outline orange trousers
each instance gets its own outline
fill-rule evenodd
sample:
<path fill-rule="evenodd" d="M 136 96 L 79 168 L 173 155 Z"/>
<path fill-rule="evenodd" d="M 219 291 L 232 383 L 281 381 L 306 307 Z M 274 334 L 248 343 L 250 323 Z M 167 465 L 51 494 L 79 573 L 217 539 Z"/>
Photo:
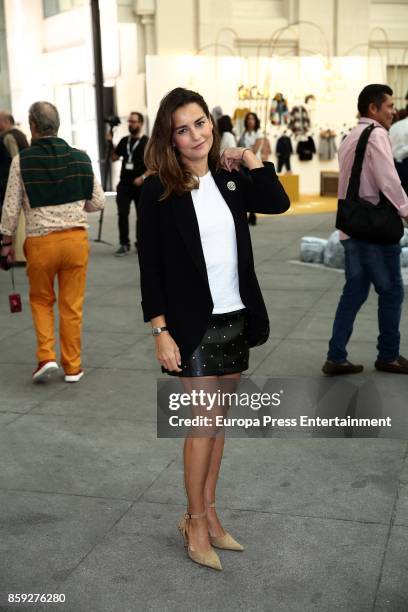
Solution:
<path fill-rule="evenodd" d="M 87 232 L 81 228 L 53 232 L 44 236 L 25 238 L 24 251 L 27 261 L 26 269 L 30 287 L 29 297 L 34 325 L 37 338 L 37 357 L 38 363 L 49 360 L 56 360 L 54 322 L 54 305 L 56 298 L 54 288 L 55 278 L 58 277 L 58 299 L 61 364 L 66 374 L 76 374 L 81 368 L 81 337 L 82 313 L 86 282 L 86 276 L 89 251 Z"/>

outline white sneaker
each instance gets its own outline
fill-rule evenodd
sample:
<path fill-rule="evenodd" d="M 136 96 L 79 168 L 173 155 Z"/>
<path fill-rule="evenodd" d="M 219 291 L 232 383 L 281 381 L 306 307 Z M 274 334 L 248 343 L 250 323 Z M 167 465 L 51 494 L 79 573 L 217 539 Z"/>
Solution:
<path fill-rule="evenodd" d="M 83 377 L 84 373 L 81 369 L 78 373 L 74 374 L 65 374 L 65 382 L 71 383 L 75 383 L 77 382 Z"/>
<path fill-rule="evenodd" d="M 40 382 L 49 379 L 59 368 L 58 364 L 54 361 L 46 361 L 41 363 L 40 363 L 36 370 L 32 373 L 32 378 L 34 382 Z"/>

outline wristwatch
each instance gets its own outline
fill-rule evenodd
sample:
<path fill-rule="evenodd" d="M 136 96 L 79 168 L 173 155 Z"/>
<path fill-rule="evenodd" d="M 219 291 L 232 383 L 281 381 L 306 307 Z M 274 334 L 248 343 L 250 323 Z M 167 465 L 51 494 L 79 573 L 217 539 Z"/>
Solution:
<path fill-rule="evenodd" d="M 147 177 L 145 176 L 147 175 L 143 174 L 141 176 L 143 180 L 144 181 L 145 181 Z"/>
<path fill-rule="evenodd" d="M 153 327 L 152 330 L 152 335 L 155 336 L 159 336 L 162 332 L 167 331 L 168 331 L 168 328 L 165 326 L 161 327 Z"/>

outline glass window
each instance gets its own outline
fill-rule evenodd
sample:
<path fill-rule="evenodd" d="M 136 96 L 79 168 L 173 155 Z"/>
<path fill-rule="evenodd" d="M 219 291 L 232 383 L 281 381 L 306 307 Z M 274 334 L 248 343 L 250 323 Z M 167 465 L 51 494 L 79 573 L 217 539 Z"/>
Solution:
<path fill-rule="evenodd" d="M 55 87 L 54 102 L 58 108 L 61 124 L 59 132 L 59 136 L 65 140 L 72 146 L 85 150 L 90 156 L 97 172 L 99 155 L 98 156 L 97 133 L 95 103 L 95 92 L 93 86 L 83 83 L 73 84 L 59 85 Z"/>
<path fill-rule="evenodd" d="M 80 7 L 84 5 L 84 0 L 43 0 L 43 9 L 44 17 L 47 18 L 65 11 L 68 11 Z"/>
<path fill-rule="evenodd" d="M 408 93 L 408 65 L 387 65 L 387 82 L 393 90 L 393 96 L 396 109 L 404 109 L 407 103 Z"/>

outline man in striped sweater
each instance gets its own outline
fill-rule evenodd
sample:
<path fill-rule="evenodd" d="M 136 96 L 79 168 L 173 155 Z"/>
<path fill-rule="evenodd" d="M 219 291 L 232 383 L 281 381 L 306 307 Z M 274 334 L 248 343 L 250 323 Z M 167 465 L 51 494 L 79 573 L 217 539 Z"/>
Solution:
<path fill-rule="evenodd" d="M 16 230 L 20 212 L 23 208 L 26 222 L 26 238 L 24 246 L 30 289 L 30 302 L 37 341 L 37 355 L 38 366 L 33 373 L 33 380 L 37 382 L 45 379 L 58 370 L 55 348 L 54 317 L 54 304 L 56 300 L 54 281 L 58 277 L 58 306 L 60 323 L 59 327 L 61 358 L 60 362 L 65 374 L 65 382 L 78 382 L 83 375 L 81 364 L 81 335 L 82 315 L 89 250 L 86 213 L 101 210 L 104 205 L 104 192 L 94 176 L 91 161 L 86 153 L 70 147 L 64 140 L 58 137 L 59 117 L 56 107 L 48 102 L 36 102 L 29 108 L 29 121 L 32 138 L 31 146 L 21 151 L 14 158 L 11 164 L 0 227 L 0 231 L 3 236 L 1 255 L 13 261 L 12 237 Z"/>

